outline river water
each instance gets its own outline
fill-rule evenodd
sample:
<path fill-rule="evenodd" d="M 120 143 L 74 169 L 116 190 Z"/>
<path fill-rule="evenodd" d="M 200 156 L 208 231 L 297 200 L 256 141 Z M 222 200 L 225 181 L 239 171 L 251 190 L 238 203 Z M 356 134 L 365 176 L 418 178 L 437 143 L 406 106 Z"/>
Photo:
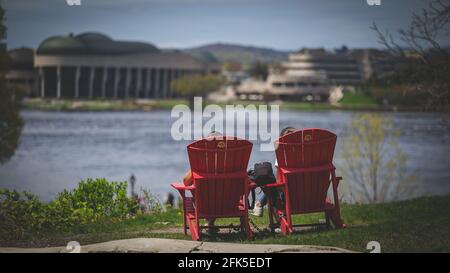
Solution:
<path fill-rule="evenodd" d="M 6 163 L 0 166 L 0 187 L 30 191 L 38 195 L 44 200 L 49 200 L 55 197 L 59 191 L 75 187 L 80 180 L 88 178 L 103 177 L 113 181 L 125 181 L 133 172 L 137 179 L 137 188 L 142 187 L 148 188 L 155 193 L 161 195 L 171 190 L 169 184 L 178 180 L 188 168 L 186 141 L 175 142 L 170 136 L 170 130 L 174 120 L 170 115 L 170 111 L 161 110 L 149 112 L 50 112 L 28 111 L 21 112 L 25 122 L 20 145 L 14 156 Z M 401 129 L 400 147 L 408 157 L 407 169 L 416 175 L 420 195 L 437 194 L 450 194 L 450 114 L 409 113 L 383 113 L 386 117 L 391 117 L 395 127 Z M 280 111 L 280 128 L 291 126 L 298 128 L 316 127 L 329 129 L 339 135 L 335 158 L 336 163 L 341 162 L 341 144 L 346 135 L 346 129 L 353 113 L 341 111 L 307 112 Z M 249 164 L 261 161 L 274 161 L 274 152 L 261 152 L 256 141 Z"/>

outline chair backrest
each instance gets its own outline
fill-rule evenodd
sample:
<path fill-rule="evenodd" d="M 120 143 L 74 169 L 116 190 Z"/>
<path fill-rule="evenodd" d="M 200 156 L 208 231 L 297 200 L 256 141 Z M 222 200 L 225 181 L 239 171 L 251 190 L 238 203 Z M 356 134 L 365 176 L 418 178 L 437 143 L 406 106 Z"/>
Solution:
<path fill-rule="evenodd" d="M 247 167 L 252 147 L 252 143 L 246 140 L 240 139 L 233 137 L 213 137 L 194 142 L 187 147 L 192 172 L 204 177 L 201 179 L 194 179 L 194 184 L 196 188 L 195 197 L 198 216 L 231 216 L 239 214 L 239 206 L 246 191 L 246 175 Z"/>
<path fill-rule="evenodd" d="M 288 185 L 291 210 L 294 213 L 319 211 L 324 208 L 328 189 L 330 185 L 330 170 L 314 171 L 315 170 L 331 166 L 335 148 L 337 136 L 329 131 L 321 129 L 307 129 L 294 132 L 281 137 L 276 142 L 276 155 L 279 168 L 286 168 L 294 171 L 294 172 L 281 177 Z M 300 173 L 295 171 L 303 169 Z"/>

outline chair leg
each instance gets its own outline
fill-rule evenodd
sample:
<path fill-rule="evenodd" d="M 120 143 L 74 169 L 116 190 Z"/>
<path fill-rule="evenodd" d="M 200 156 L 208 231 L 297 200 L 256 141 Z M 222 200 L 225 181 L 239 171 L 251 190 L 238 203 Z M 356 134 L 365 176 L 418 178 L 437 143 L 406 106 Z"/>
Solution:
<path fill-rule="evenodd" d="M 270 194 L 267 198 L 267 204 L 269 220 L 269 226 L 272 231 L 274 231 L 274 216 L 273 214 L 274 204 L 272 204 L 271 198 Z"/>
<path fill-rule="evenodd" d="M 279 226 L 281 230 L 282 235 L 285 236 L 290 234 L 291 232 L 292 234 L 292 229 L 291 224 L 288 217 L 286 213 L 276 207 L 275 208 L 274 214 L 275 214 L 277 219 L 278 219 Z"/>
<path fill-rule="evenodd" d="M 331 227 L 331 219 L 330 215 L 326 210 L 325 213 L 326 225 L 329 227 Z M 332 204 L 330 199 L 329 196 L 327 196 L 325 201 L 325 205 L 327 206 L 331 206 Z"/>
<path fill-rule="evenodd" d="M 285 206 L 285 213 L 283 214 L 283 218 L 280 214 L 280 222 L 282 218 L 283 220 L 284 218 L 285 223 L 284 224 L 285 233 L 284 231 L 283 235 L 293 234 L 292 220 L 291 215 L 289 195 L 286 192 L 285 194 L 285 199 L 287 200 L 284 200 Z M 283 233 L 283 228 L 281 228 L 282 230 Z"/>
<path fill-rule="evenodd" d="M 293 233 L 292 222 L 290 212 L 290 207 L 289 207 L 287 202 L 285 202 L 284 211 L 277 208 L 275 212 L 277 214 L 279 221 L 281 231 L 283 236 L 289 235 L 289 234 Z M 279 199 L 280 203 L 278 207 L 281 207 L 281 199 L 280 201 Z"/>
<path fill-rule="evenodd" d="M 200 239 L 199 228 L 198 221 L 195 219 L 188 219 L 189 227 L 191 235 L 192 240 L 197 241 L 201 240 Z"/>
<path fill-rule="evenodd" d="M 244 230 L 246 237 L 248 240 L 252 240 L 253 238 L 253 231 L 252 231 L 250 226 L 248 217 L 248 213 L 247 213 L 242 217 L 241 218 L 243 223 Z"/>
<path fill-rule="evenodd" d="M 185 236 L 187 236 L 187 217 L 184 213 L 183 220 L 184 237 Z"/>
<path fill-rule="evenodd" d="M 180 196 L 181 194 L 182 202 L 182 208 L 183 224 L 183 228 L 184 236 L 187 236 L 187 229 L 189 219 L 188 218 L 187 212 L 187 208 L 185 192 L 184 190 L 179 190 Z"/>
<path fill-rule="evenodd" d="M 183 202 L 183 222 L 184 236 L 188 235 L 187 234 L 187 229 L 188 221 L 185 204 L 184 205 L 184 200 Z"/>
<path fill-rule="evenodd" d="M 346 226 L 345 222 L 344 224 L 341 218 L 340 214 L 341 213 L 337 210 L 326 211 L 326 218 L 330 220 L 326 220 L 329 221 L 331 220 L 332 224 L 333 222 L 334 227 L 338 229 L 347 227 Z"/>
<path fill-rule="evenodd" d="M 338 188 L 339 182 L 342 178 L 338 179 L 335 174 L 335 173 L 334 169 L 331 174 L 332 176 L 333 195 L 334 201 L 334 210 L 330 211 L 330 218 L 336 228 L 345 228 L 346 226 L 343 222 L 340 215 L 340 208 L 339 201 Z M 330 202 L 329 198 L 327 201 Z"/>
<path fill-rule="evenodd" d="M 280 223 L 280 227 L 282 234 L 283 235 L 285 236 L 293 233 L 293 230 L 291 221 L 290 221 L 288 216 L 284 215 L 280 215 L 279 218 Z"/>
<path fill-rule="evenodd" d="M 289 234 L 289 230 L 288 226 L 289 226 L 286 219 L 284 217 L 280 217 L 280 228 L 283 236 L 285 236 Z"/>

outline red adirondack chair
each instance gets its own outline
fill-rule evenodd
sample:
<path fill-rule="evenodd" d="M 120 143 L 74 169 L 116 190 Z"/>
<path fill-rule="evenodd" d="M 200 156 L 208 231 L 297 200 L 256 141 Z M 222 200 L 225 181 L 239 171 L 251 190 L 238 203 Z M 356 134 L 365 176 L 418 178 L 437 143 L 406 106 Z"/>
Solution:
<path fill-rule="evenodd" d="M 171 186 L 178 190 L 183 200 L 183 214 L 184 234 L 187 235 L 187 229 L 189 229 L 193 240 L 199 240 L 201 234 L 200 230 L 213 227 L 200 226 L 200 219 L 219 218 L 226 218 L 239 217 L 241 221 L 240 229 L 245 232 L 247 238 L 251 239 L 253 235 L 249 225 L 248 216 L 248 194 L 250 190 L 250 182 L 247 176 L 247 167 L 252 147 L 252 143 L 246 140 L 227 137 L 213 137 L 193 142 L 187 146 L 188 153 L 193 179 L 193 185 L 188 187 L 181 183 L 172 183 Z M 186 191 L 191 191 L 192 197 L 186 196 Z M 229 228 L 229 226 L 215 226 L 215 228 Z"/>
<path fill-rule="evenodd" d="M 277 173 L 277 183 L 272 184 L 267 186 L 265 192 L 271 187 L 275 187 L 284 192 L 285 199 L 284 202 L 278 199 L 277 204 L 284 203 L 284 204 L 275 208 L 275 212 L 280 216 L 280 225 L 283 235 L 290 234 L 293 232 L 293 227 L 304 226 L 312 226 L 310 225 L 293 225 L 291 216 L 295 214 L 301 214 L 321 212 L 325 213 L 326 222 L 325 225 L 330 225 L 330 220 L 336 228 L 343 228 L 345 225 L 340 216 L 340 211 L 338 193 L 338 186 L 342 178 L 335 175 L 335 167 L 332 162 L 337 136 L 329 131 L 320 129 L 307 129 L 294 132 L 281 137 L 275 142 L 276 148 L 276 156 L 278 164 Z M 333 204 L 327 195 L 331 183 L 333 197 Z M 269 209 L 270 224 L 273 229 L 273 214 Z"/>

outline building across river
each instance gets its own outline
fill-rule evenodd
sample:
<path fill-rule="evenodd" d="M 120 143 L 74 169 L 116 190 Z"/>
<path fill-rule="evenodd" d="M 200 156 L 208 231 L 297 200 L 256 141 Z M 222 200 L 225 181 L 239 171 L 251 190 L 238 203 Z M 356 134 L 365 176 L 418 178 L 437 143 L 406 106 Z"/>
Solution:
<path fill-rule="evenodd" d="M 37 77 L 35 84 L 35 95 L 47 98 L 97 98 L 101 97 L 108 98 L 168 98 L 176 96 L 170 87 L 171 81 L 184 75 L 217 72 L 215 68 L 187 54 L 174 50 L 162 50 L 149 43 L 124 41 L 116 41 L 105 35 L 98 33 L 84 33 L 79 35 L 57 36 L 51 37 L 41 42 L 34 55 L 34 66 Z"/>
<path fill-rule="evenodd" d="M 243 82 L 237 89 L 238 95 L 243 98 L 248 98 L 252 97 L 259 98 L 266 95 L 278 98 L 284 100 L 292 99 L 325 100 L 336 87 L 352 87 L 360 85 L 372 78 L 377 77 L 382 77 L 391 73 L 394 69 L 394 63 L 392 57 L 387 52 L 374 49 L 350 49 L 344 48 L 333 51 L 328 51 L 323 48 L 305 48 L 293 53 L 289 54 L 287 61 L 283 62 L 275 69 L 271 69 L 266 81 L 255 81 L 253 78 Z"/>
<path fill-rule="evenodd" d="M 9 70 L 5 77 L 8 82 L 13 85 L 17 88 L 27 93 L 27 95 L 36 95 L 38 91 L 37 88 L 37 72 L 34 66 L 34 55 L 35 53 L 33 49 L 29 48 L 21 47 L 23 48 L 18 48 L 8 51 L 9 59 L 10 59 L 9 66 Z"/>
<path fill-rule="evenodd" d="M 185 75 L 196 74 L 220 73 L 220 64 L 203 61 L 182 51 L 160 49 L 150 43 L 115 40 L 101 33 L 88 32 L 77 35 L 55 36 L 45 39 L 36 50 L 27 48 L 13 49 L 8 52 L 11 59 L 11 68 L 6 77 L 8 81 L 23 89 L 31 96 L 47 98 L 111 98 L 116 99 L 139 98 L 172 98 L 176 96 L 171 87 L 171 81 Z M 303 49 L 293 53 L 275 69 L 271 69 L 267 79 L 263 81 L 250 79 L 236 85 L 236 95 L 242 99 L 251 98 L 260 99 L 265 96 L 283 99 L 303 98 L 326 99 L 335 86 L 358 86 L 373 77 L 381 77 L 392 72 L 394 61 L 385 51 L 370 49 L 348 49 L 344 47 L 333 52 L 320 48 Z"/>

